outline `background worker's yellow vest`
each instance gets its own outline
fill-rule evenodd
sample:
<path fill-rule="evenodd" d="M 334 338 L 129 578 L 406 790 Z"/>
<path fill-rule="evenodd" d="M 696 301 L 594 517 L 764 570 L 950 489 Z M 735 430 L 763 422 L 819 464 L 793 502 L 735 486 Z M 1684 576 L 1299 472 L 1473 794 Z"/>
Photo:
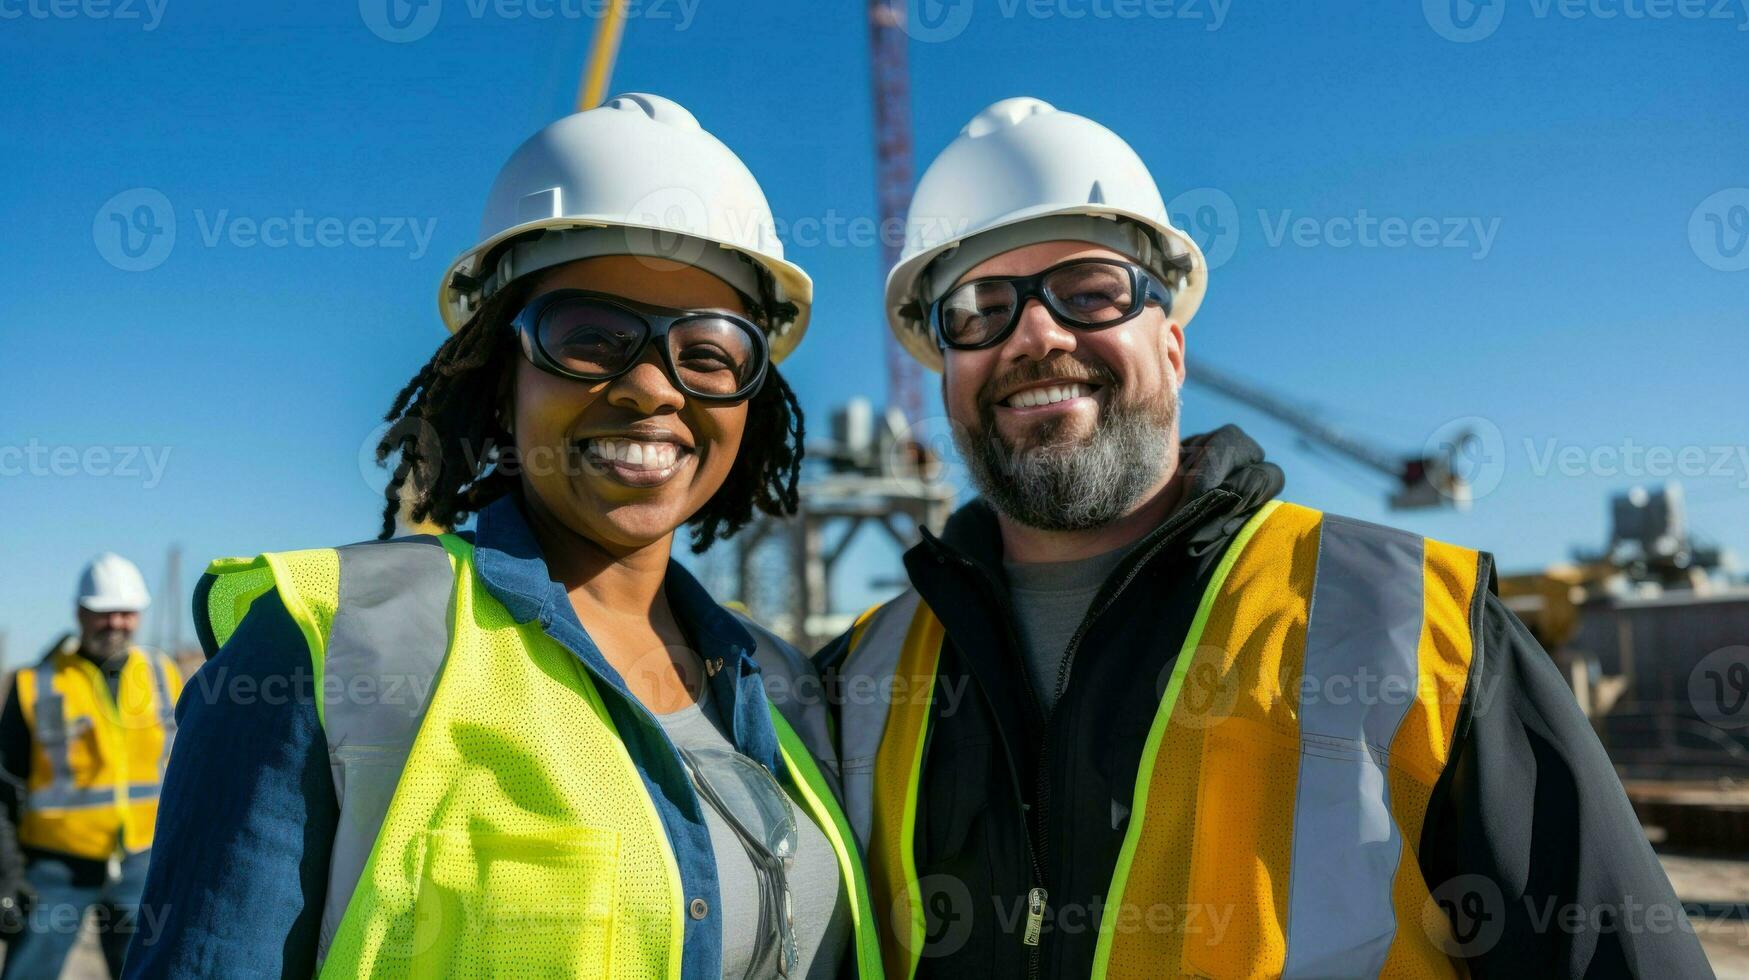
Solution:
<path fill-rule="evenodd" d="M 67 639 L 36 666 L 18 670 L 16 681 L 21 710 L 32 737 L 32 758 L 18 830 L 19 842 L 27 846 L 99 860 L 120 852 L 141 852 L 152 845 L 161 781 L 175 732 L 174 707 L 181 690 L 180 673 L 167 655 L 131 648 L 114 696 L 99 668 L 77 652 L 77 640 Z"/>
<path fill-rule="evenodd" d="M 318 951 L 324 977 L 536 976 L 652 980 L 681 977 L 685 906 L 678 866 L 659 816 L 586 668 L 536 622 L 520 623 L 481 584 L 473 572 L 471 543 L 448 535 L 216 561 L 203 614 L 220 645 L 234 632 L 252 601 L 273 587 L 307 640 L 321 696 L 317 700 L 341 806 Z M 786 788 L 820 825 L 836 850 L 857 939 L 859 976 L 873 980 L 881 971 L 855 839 L 806 747 L 774 706 L 771 714 L 791 780 Z"/>
<path fill-rule="evenodd" d="M 1465 973 L 1445 952 L 1457 948 L 1420 872 L 1417 850 L 1429 796 L 1447 761 L 1470 670 L 1480 568 L 1476 552 L 1289 504 L 1269 503 L 1247 523 L 1218 564 L 1169 677 L 1140 761 L 1125 838 L 1100 918 L 1093 977 L 1446 977 Z M 915 863 L 916 800 L 933 696 L 895 698 L 880 718 L 844 717 L 843 726 L 872 725 L 861 737 L 879 741 L 867 786 L 857 785 L 852 750 L 845 751 L 848 808 L 859 831 L 868 827 L 871 881 L 889 977 L 911 977 L 925 948 L 924 917 Z M 932 692 L 944 633 L 935 615 L 912 594 L 870 612 L 856 626 L 844 670 L 855 678 L 877 669 L 900 691 Z M 1189 909 L 1228 917 L 1222 930 L 1180 928 Z"/>

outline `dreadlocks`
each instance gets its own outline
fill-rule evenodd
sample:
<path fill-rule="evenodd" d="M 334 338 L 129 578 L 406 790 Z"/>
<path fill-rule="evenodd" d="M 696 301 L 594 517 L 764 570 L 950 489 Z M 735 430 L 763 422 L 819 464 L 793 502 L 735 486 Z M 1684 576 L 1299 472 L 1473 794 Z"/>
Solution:
<path fill-rule="evenodd" d="M 375 450 L 379 465 L 400 454 L 385 492 L 380 539 L 392 537 L 403 497 L 409 501 L 409 519 L 453 528 L 493 501 L 519 489 L 514 440 L 497 413 L 506 400 L 519 351 L 509 323 L 522 304 L 525 290 L 512 287 L 500 291 L 443 344 L 396 396 L 384 419 L 390 426 Z M 794 393 L 773 367 L 751 400 L 740 450 L 722 486 L 688 522 L 694 533 L 693 552 L 702 553 L 718 540 L 732 536 L 754 519 L 756 510 L 779 518 L 796 513 L 804 437 L 803 415 Z"/>

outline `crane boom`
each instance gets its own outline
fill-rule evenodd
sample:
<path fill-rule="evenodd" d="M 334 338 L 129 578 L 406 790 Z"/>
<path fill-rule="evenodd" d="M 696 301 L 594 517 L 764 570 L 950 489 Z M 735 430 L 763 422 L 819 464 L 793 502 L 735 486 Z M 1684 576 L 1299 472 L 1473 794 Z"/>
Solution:
<path fill-rule="evenodd" d="M 1407 456 L 1395 454 L 1346 433 L 1304 409 L 1291 404 L 1264 389 L 1204 363 L 1187 361 L 1187 379 L 1282 422 L 1313 444 L 1326 448 L 1394 481 L 1397 486 L 1387 501 L 1393 509 L 1418 509 L 1448 505 L 1461 509 L 1467 507 L 1470 498 L 1468 481 L 1460 474 L 1459 457 L 1471 437 L 1465 434 L 1431 455 Z"/>

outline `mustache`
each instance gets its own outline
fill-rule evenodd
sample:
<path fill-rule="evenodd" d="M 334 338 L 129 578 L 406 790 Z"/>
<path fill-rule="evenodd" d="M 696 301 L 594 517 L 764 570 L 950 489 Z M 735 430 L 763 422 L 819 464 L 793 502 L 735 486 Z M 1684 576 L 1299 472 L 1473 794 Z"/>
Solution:
<path fill-rule="evenodd" d="M 979 388 L 978 397 L 979 403 L 988 404 L 993 402 L 997 393 L 1018 385 L 1044 381 L 1052 381 L 1117 386 L 1119 382 L 1115 373 L 1104 364 L 1084 362 L 1069 356 L 1060 356 L 1049 360 L 1024 362 L 1013 369 L 991 378 Z"/>

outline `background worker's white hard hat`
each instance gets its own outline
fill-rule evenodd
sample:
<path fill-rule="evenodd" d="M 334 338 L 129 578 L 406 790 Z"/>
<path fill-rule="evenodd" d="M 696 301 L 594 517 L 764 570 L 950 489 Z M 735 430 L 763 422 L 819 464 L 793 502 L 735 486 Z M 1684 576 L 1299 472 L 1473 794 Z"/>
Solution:
<path fill-rule="evenodd" d="M 137 567 L 126 559 L 113 553 L 104 553 L 91 561 L 84 569 L 80 579 L 76 599 L 78 606 L 92 612 L 142 612 L 150 605 L 150 598 L 143 578 Z"/>
<path fill-rule="evenodd" d="M 1172 225 L 1159 189 L 1144 163 L 1129 145 L 1101 124 L 1033 98 L 1011 98 L 994 103 L 976 115 L 930 165 L 919 182 L 907 215 L 905 241 L 899 261 L 886 278 L 885 304 L 889 323 L 904 347 L 926 366 L 940 372 L 943 358 L 926 324 L 927 308 L 920 294 L 930 264 L 976 235 L 1046 216 L 1083 215 L 1132 221 L 1159 239 L 1158 246 L 1188 270 L 1174 283 L 1173 317 L 1184 325 L 1194 315 L 1206 291 L 1207 265 L 1196 243 Z"/>
<path fill-rule="evenodd" d="M 701 266 L 761 302 L 772 300 L 794 311 L 769 322 L 773 362 L 780 360 L 797 344 L 807 325 L 812 299 L 812 281 L 800 267 L 785 260 L 767 199 L 751 172 L 731 150 L 704 129 L 687 109 L 661 96 L 632 93 L 613 97 L 599 107 L 558 119 L 525 141 L 504 164 L 488 195 L 478 244 L 462 254 L 443 275 L 438 301 L 446 324 L 453 333 L 473 315 L 486 296 L 513 278 L 571 259 L 608 254 L 643 255 Z"/>

